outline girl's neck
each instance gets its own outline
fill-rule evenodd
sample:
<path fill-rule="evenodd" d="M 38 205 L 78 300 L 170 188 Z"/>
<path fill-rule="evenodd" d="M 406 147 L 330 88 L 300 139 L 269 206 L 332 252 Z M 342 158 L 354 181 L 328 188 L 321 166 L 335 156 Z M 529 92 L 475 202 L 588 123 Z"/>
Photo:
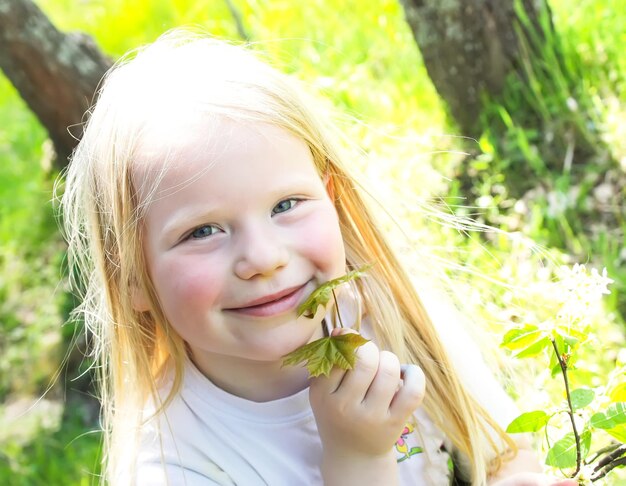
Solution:
<path fill-rule="evenodd" d="M 281 362 L 246 361 L 222 355 L 215 360 L 205 355 L 192 355 L 191 359 L 199 370 L 203 374 L 214 384 L 223 390 L 233 395 L 256 402 L 266 402 L 290 396 L 306 388 L 309 383 L 308 373 L 305 368 L 293 367 L 283 367 Z"/>

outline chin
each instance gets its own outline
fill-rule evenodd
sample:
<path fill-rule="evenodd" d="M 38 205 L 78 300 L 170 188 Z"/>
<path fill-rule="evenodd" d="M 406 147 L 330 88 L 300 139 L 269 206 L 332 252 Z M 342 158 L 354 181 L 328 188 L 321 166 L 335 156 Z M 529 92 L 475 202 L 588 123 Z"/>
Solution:
<path fill-rule="evenodd" d="M 257 355 L 260 361 L 279 361 L 282 363 L 284 356 L 290 353 L 298 348 L 318 339 L 324 336 L 321 323 L 308 333 L 298 333 L 298 336 L 291 332 L 289 336 L 282 335 L 278 337 L 274 337 L 268 336 L 269 339 L 263 343 L 259 343 L 256 352 L 251 352 L 248 356 Z"/>

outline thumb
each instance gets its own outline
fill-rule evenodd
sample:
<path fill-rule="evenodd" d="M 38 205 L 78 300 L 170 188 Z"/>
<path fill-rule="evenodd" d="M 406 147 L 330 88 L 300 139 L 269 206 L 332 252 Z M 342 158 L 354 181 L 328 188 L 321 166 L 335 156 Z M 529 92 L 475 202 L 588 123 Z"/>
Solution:
<path fill-rule="evenodd" d="M 331 336 L 337 336 L 344 335 L 349 333 L 353 333 L 358 334 L 358 332 L 352 328 L 348 328 L 344 327 L 345 328 L 336 328 L 332 329 L 331 334 Z"/>

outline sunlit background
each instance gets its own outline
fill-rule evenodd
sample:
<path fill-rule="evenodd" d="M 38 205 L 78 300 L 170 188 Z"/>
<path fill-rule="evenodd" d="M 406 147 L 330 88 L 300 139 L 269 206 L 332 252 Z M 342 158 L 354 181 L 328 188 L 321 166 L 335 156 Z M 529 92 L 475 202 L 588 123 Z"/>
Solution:
<path fill-rule="evenodd" d="M 611 294 L 583 309 L 588 323 L 587 341 L 576 348 L 577 360 L 570 385 L 594 388 L 598 397 L 588 413 L 602 409 L 609 401 L 626 401 L 623 364 L 626 306 L 625 192 L 626 182 L 626 13 L 623 0 L 550 0 L 550 6 L 564 66 L 550 65 L 551 46 L 540 47 L 546 61 L 528 64 L 526 87 L 511 83 L 500 100 L 488 100 L 479 133 L 468 139 L 449 116 L 422 62 L 422 58 L 398 0 L 319 0 L 299 3 L 293 0 L 128 1 L 114 0 L 41 0 L 37 3 L 60 30 L 87 33 L 112 60 L 177 26 L 194 26 L 221 38 L 251 42 L 283 70 L 294 75 L 325 101 L 354 153 L 353 171 L 371 195 L 370 202 L 416 277 L 427 271 L 445 277 L 485 336 L 490 354 L 503 353 L 496 361 L 507 371 L 509 391 L 523 410 L 560 406 L 564 398 L 563 384 L 545 352 L 523 361 L 511 359 L 508 350 L 491 351 L 512 327 L 527 323 L 541 325 L 556 318 L 563 289 L 554 283 L 561 265 L 585 264 L 588 270 L 607 268 Z M 56 171 L 50 167 L 51 147 L 44 129 L 0 71 L 0 485 L 95 484 L 99 470 L 98 404 L 91 396 L 89 361 L 81 356 L 82 340 L 71 350 L 68 345 L 81 323 L 65 323 L 73 306 L 63 269 L 64 245 L 58 231 L 51 202 Z M 558 145 L 560 119 L 591 138 L 587 159 L 568 160 L 567 144 Z M 529 104 L 537 107 L 540 125 L 531 126 L 518 117 Z M 595 431 L 592 449 L 610 438 Z M 517 163 L 532 168 L 524 173 L 510 169 Z M 536 447 L 543 455 L 548 448 L 538 436 Z M 555 426 L 554 441 L 567 432 Z"/>

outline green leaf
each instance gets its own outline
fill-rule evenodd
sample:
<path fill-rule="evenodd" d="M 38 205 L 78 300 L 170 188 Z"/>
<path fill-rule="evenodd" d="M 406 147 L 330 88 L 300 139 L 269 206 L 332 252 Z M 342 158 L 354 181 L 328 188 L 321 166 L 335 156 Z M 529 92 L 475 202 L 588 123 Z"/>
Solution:
<path fill-rule="evenodd" d="M 569 327 L 557 327 L 555 330 L 556 333 L 563 338 L 565 345 L 566 343 L 571 349 L 579 343 L 584 342 L 588 338 L 588 334 L 568 326 Z"/>
<path fill-rule="evenodd" d="M 519 328 L 515 328 L 508 331 L 504 337 L 501 346 L 513 351 L 517 351 L 514 357 L 521 358 L 535 356 L 543 351 L 551 342 L 547 337 L 545 332 L 534 325 L 526 324 Z"/>
<path fill-rule="evenodd" d="M 300 347 L 292 352 L 283 357 L 283 366 L 290 365 L 295 365 L 304 361 L 311 377 L 315 377 L 322 374 L 327 376 L 335 365 L 345 369 L 352 369 L 356 359 L 355 353 L 357 348 L 369 341 L 357 333 L 348 333 L 336 336 L 325 337 Z"/>
<path fill-rule="evenodd" d="M 546 336 L 538 341 L 531 345 L 527 347 L 518 353 L 513 356 L 519 358 L 523 358 L 532 357 L 536 356 L 551 345 L 551 342 Z"/>
<path fill-rule="evenodd" d="M 606 411 L 607 417 L 617 424 L 626 424 L 626 402 L 614 402 L 609 405 Z"/>
<path fill-rule="evenodd" d="M 573 433 L 568 433 L 555 443 L 548 452 L 546 459 L 546 464 L 553 467 L 562 468 L 567 468 L 576 466 L 576 443 Z M 586 430 L 580 435 L 581 455 L 582 460 L 588 455 L 591 444 L 591 432 Z"/>
<path fill-rule="evenodd" d="M 614 402 L 621 402 L 626 401 L 626 381 L 618 384 L 612 388 L 609 394 L 610 400 Z"/>
<path fill-rule="evenodd" d="M 349 281 L 362 276 L 365 271 L 369 269 L 372 265 L 366 265 L 364 266 L 352 271 L 341 277 L 329 281 L 323 284 L 313 291 L 306 301 L 301 304 L 298 308 L 298 316 L 303 315 L 308 318 L 313 318 L 319 307 L 320 306 L 326 306 L 332 296 L 333 289 Z"/>
<path fill-rule="evenodd" d="M 504 336 L 501 346 L 511 350 L 515 350 L 526 347 L 535 342 L 541 337 L 542 333 L 537 326 L 527 324 L 521 327 L 509 330 Z"/>
<path fill-rule="evenodd" d="M 592 427 L 607 430 L 605 429 L 610 429 L 616 426 L 617 424 L 606 416 L 603 412 L 599 412 L 592 415 L 589 422 Z"/>
<path fill-rule="evenodd" d="M 507 433 L 513 433 L 536 432 L 545 427 L 551 417 L 543 411 L 533 411 L 531 412 L 523 413 L 511 422 L 508 426 L 506 430 Z"/>
<path fill-rule="evenodd" d="M 580 437 L 581 449 L 581 460 L 585 460 L 587 457 L 591 449 L 592 432 L 587 429 L 583 431 Z"/>
<path fill-rule="evenodd" d="M 590 419 L 590 423 L 593 427 L 607 430 L 612 429 L 620 425 L 626 424 L 626 402 L 616 402 L 610 404 L 608 408 L 603 412 L 599 412 L 593 415 Z"/>
<path fill-rule="evenodd" d="M 369 341 L 356 332 L 334 336 L 326 337 L 307 344 L 300 347 L 283 357 L 283 366 L 299 364 L 304 361 L 311 377 L 315 377 L 322 374 L 327 376 L 335 365 L 345 369 L 353 369 L 356 357 L 356 349 Z M 298 314 L 312 319 L 319 308 L 328 304 L 335 288 L 349 281 L 362 276 L 372 265 L 365 265 L 342 276 L 324 283 L 315 290 L 311 294 L 298 308 Z"/>
<path fill-rule="evenodd" d="M 592 389 L 586 388 L 579 388 L 572 391 L 570 395 L 573 410 L 577 410 L 581 408 L 585 407 L 591 403 L 595 397 L 595 393 Z"/>
<path fill-rule="evenodd" d="M 606 412 L 607 416 L 619 424 L 626 424 L 626 402 L 616 402 L 610 404 Z"/>
<path fill-rule="evenodd" d="M 622 424 L 615 427 L 608 429 L 606 429 L 606 432 L 618 440 L 623 443 L 626 443 L 626 425 Z"/>
<path fill-rule="evenodd" d="M 562 369 L 560 365 L 561 364 L 557 364 L 551 368 L 551 378 L 553 378 L 558 375 L 561 374 L 562 374 Z"/>

